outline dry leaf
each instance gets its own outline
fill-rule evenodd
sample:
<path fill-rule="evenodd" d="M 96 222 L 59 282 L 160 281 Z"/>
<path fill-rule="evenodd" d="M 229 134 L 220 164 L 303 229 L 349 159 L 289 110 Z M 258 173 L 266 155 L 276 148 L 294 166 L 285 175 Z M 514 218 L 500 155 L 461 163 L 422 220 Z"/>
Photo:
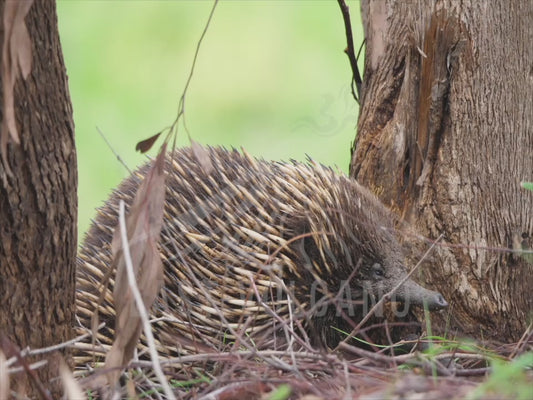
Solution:
<path fill-rule="evenodd" d="M 1 350 L 0 351 L 0 399 L 6 399 L 8 398 L 9 390 L 9 378 L 7 362 L 6 358 Z"/>
<path fill-rule="evenodd" d="M 207 149 L 197 142 L 192 139 L 190 139 L 192 149 L 195 157 L 199 163 L 202 169 L 206 174 L 210 174 L 214 169 L 213 165 L 208 153 Z"/>
<path fill-rule="evenodd" d="M 3 117 L 0 135 L 0 151 L 2 154 L 2 159 L 6 172 L 11 176 L 11 171 L 7 159 L 7 145 L 9 138 L 19 145 L 20 141 L 16 125 L 14 98 L 14 86 L 18 77 L 21 76 L 26 79 L 31 71 L 32 59 L 32 53 L 31 40 L 24 19 L 33 3 L 33 0 L 26 1 L 6 1 L 4 7 L 3 20 L 4 36 L 2 54 L 2 69 L 1 73 L 2 77 L 3 102 Z"/>
<path fill-rule="evenodd" d="M 165 189 L 164 166 L 166 145 L 164 145 L 149 171 L 138 189 L 126 221 L 127 232 L 132 263 L 137 283 L 145 308 L 150 308 L 158 293 L 163 280 L 163 271 L 161 259 L 157 246 L 163 221 L 163 216 Z M 115 339 L 111 349 L 106 357 L 105 369 L 113 369 L 108 374 L 108 381 L 112 387 L 116 384 L 120 375 L 120 368 L 124 366 L 131 360 L 135 348 L 139 340 L 142 329 L 142 323 L 128 279 L 120 230 L 118 225 L 112 239 L 113 264 L 116 268 L 116 276 L 113 294 L 115 303 L 116 316 L 115 327 Z"/>
<path fill-rule="evenodd" d="M 160 132 L 148 138 L 137 143 L 135 150 L 140 152 L 143 153 L 147 152 L 151 148 L 162 132 Z"/>
<path fill-rule="evenodd" d="M 86 397 L 78 382 L 75 380 L 73 375 L 69 368 L 63 360 L 61 360 L 60 365 L 60 373 L 63 384 L 64 392 L 65 395 L 68 400 L 85 400 Z"/>
<path fill-rule="evenodd" d="M 134 380 L 133 379 L 129 379 L 126 383 L 126 386 L 127 398 L 131 400 L 139 400 L 139 397 L 137 396 L 136 389 L 136 384 Z"/>

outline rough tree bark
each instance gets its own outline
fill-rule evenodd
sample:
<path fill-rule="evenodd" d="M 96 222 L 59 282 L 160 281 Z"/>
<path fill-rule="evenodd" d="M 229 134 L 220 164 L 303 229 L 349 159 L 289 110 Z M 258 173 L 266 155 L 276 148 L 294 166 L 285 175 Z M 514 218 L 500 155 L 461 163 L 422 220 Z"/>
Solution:
<path fill-rule="evenodd" d="M 518 340 L 531 322 L 532 310 L 533 265 L 525 254 L 505 252 L 497 249 L 531 250 L 533 246 L 533 193 L 520 187 L 520 181 L 533 181 L 533 136 L 532 127 L 533 103 L 533 30 L 531 22 L 533 3 L 529 0 L 506 2 L 476 0 L 424 2 L 420 1 L 366 0 L 361 2 L 366 41 L 365 71 L 358 134 L 352 153 L 351 175 L 370 188 L 423 236 L 434 239 L 444 235 L 431 265 L 422 269 L 420 278 L 443 293 L 451 305 L 449 312 L 451 332 L 507 341 Z"/>
<path fill-rule="evenodd" d="M 19 76 L 14 85 L 14 116 L 20 144 L 15 144 L 12 139 L 3 152 L 9 167 L 0 162 L 0 331 L 19 347 L 39 348 L 59 343 L 71 337 L 74 318 L 75 258 L 77 242 L 77 174 L 72 109 L 67 86 L 67 78 L 58 34 L 55 1 L 34 1 L 24 21 L 28 31 L 32 57 L 31 70 L 26 79 Z M 0 116 L 5 131 L 9 114 L 5 105 L 9 85 L 5 84 L 10 75 L 5 68 L 12 68 L 17 61 L 14 54 L 23 50 L 21 38 L 9 39 L 21 25 L 12 30 L 4 12 L 9 9 L 5 1 L 0 1 L 0 15 L 3 15 L 0 43 L 12 40 L 9 51 L 2 53 L 2 63 L 0 104 L 3 104 Z M 54 387 L 49 381 L 58 375 L 56 362 L 38 371 L 38 375 L 45 388 Z M 35 393 L 35 387 L 29 387 L 25 375 L 21 374 L 11 380 L 13 385 L 18 384 L 17 392 Z M 45 358 L 55 360 L 48 353 Z"/>

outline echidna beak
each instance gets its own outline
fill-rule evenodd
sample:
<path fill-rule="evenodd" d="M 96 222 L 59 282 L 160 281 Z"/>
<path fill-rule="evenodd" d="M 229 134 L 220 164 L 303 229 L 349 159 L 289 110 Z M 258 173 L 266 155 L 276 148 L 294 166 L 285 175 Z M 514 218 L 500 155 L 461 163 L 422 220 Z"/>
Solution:
<path fill-rule="evenodd" d="M 436 293 L 433 304 L 428 304 L 428 308 L 430 311 L 434 311 L 446 308 L 450 305 L 449 304 L 440 293 Z"/>

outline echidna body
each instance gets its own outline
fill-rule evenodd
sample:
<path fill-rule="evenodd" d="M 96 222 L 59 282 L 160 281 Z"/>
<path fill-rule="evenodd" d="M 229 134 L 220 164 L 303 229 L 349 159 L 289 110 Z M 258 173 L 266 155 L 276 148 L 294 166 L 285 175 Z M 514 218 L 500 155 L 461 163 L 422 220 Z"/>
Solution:
<path fill-rule="evenodd" d="M 349 331 L 362 315 L 360 301 L 382 297 L 406 275 L 401 249 L 392 233 L 388 212 L 370 193 L 354 181 L 312 161 L 284 163 L 259 160 L 239 152 L 215 148 L 207 148 L 214 170 L 206 174 L 189 147 L 176 151 L 167 161 L 167 188 L 163 229 L 161 234 L 160 249 L 164 264 L 165 278 L 164 286 L 152 309 L 153 330 L 163 352 L 170 354 L 216 350 L 239 343 L 258 348 L 282 348 L 294 336 L 318 346 L 335 346 L 342 336 L 337 329 Z M 136 189 L 147 170 L 147 165 L 124 181 L 98 213 L 80 251 L 77 278 L 77 306 L 79 320 L 88 328 L 99 297 L 99 284 L 111 264 L 110 243 L 117 220 L 119 199 L 131 204 Z M 447 306 L 441 295 L 407 280 L 396 293 L 396 299 L 414 304 L 427 304 L 430 310 Z M 101 319 L 108 325 L 97 337 L 105 345 L 113 340 L 113 314 L 111 290 L 100 309 Z"/>

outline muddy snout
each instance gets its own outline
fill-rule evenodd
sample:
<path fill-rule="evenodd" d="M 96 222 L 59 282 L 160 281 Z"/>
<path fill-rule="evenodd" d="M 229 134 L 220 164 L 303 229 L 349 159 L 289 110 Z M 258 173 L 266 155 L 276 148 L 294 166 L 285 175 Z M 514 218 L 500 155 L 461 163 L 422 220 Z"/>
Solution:
<path fill-rule="evenodd" d="M 397 299 L 407 304 L 422 307 L 426 307 L 431 311 L 435 311 L 446 308 L 449 304 L 442 295 L 438 292 L 427 289 L 410 280 L 403 285 L 402 285 L 396 294 Z"/>

